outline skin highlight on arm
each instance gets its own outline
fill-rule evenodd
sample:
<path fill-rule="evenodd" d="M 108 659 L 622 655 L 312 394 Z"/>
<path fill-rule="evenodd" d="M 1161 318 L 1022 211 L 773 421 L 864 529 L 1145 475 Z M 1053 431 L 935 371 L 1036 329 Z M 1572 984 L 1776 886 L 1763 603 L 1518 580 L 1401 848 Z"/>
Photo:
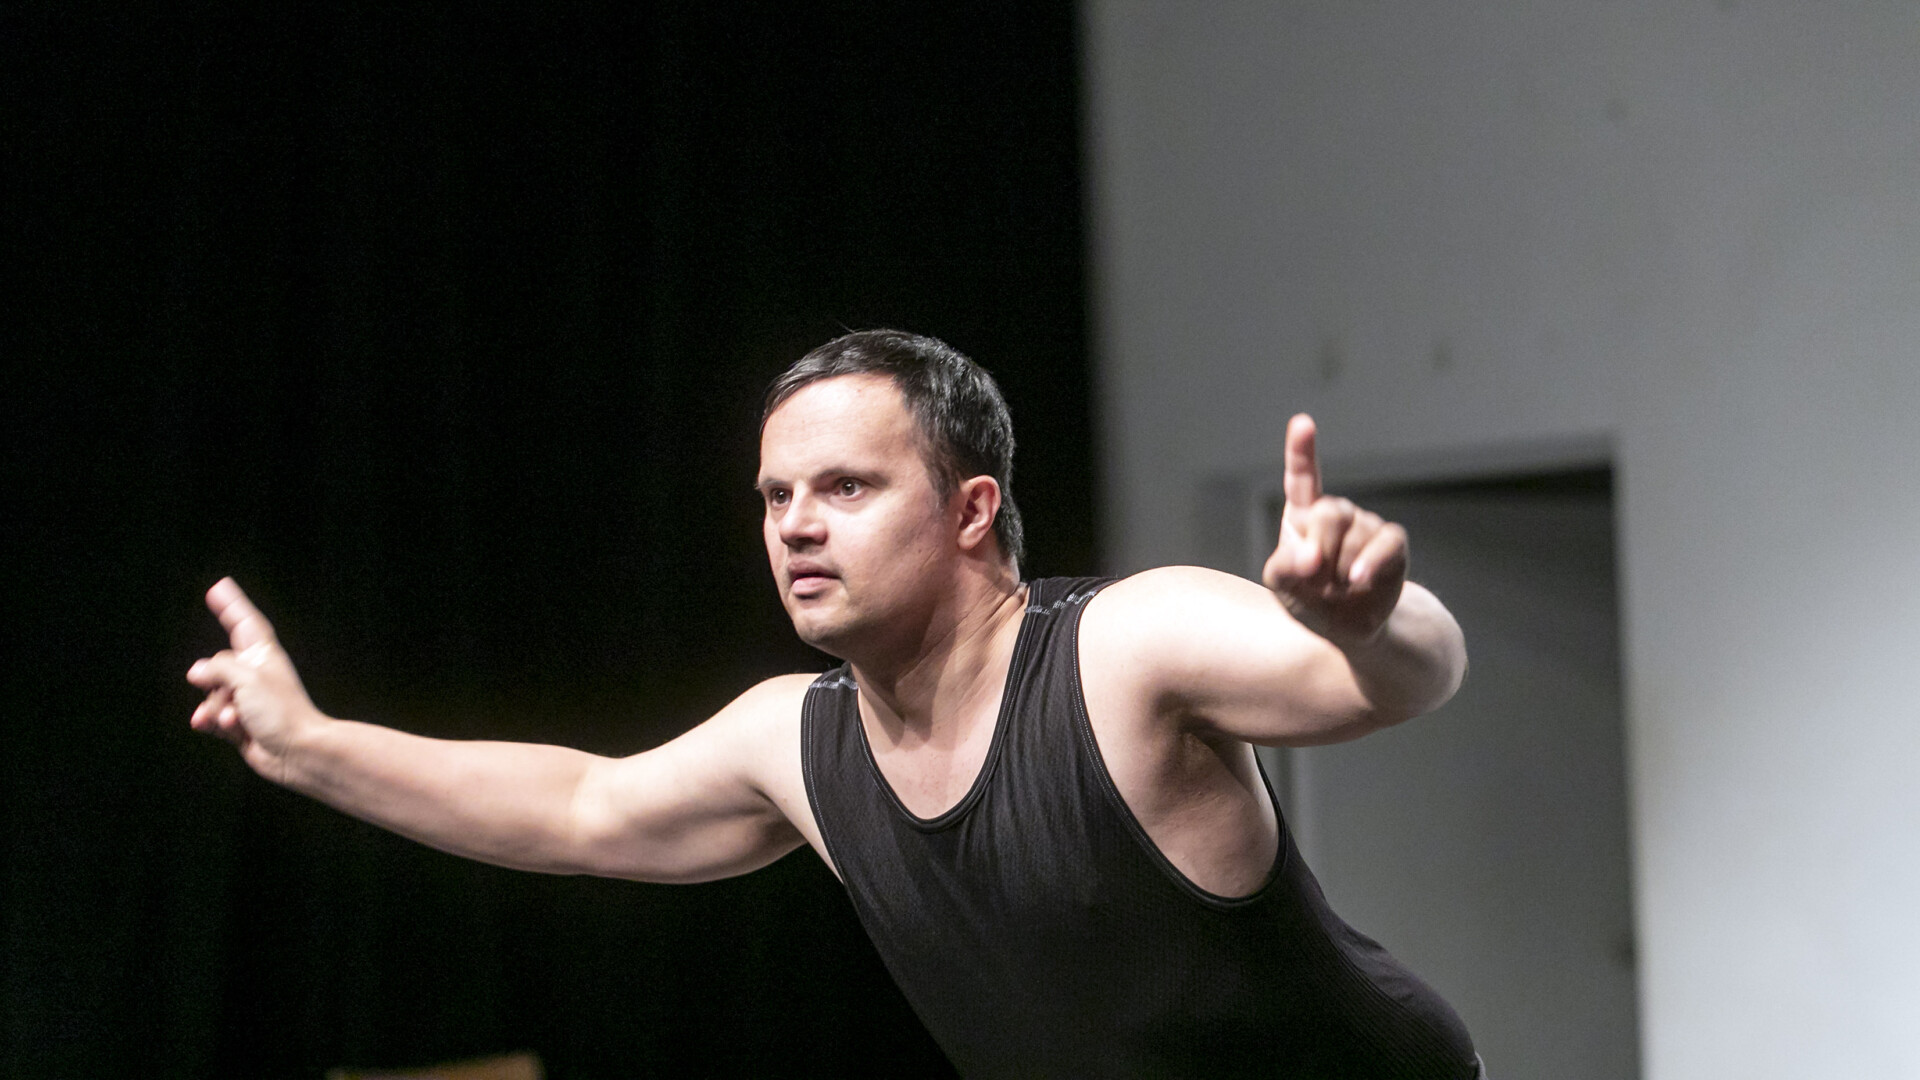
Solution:
<path fill-rule="evenodd" d="M 1261 585 L 1201 567 L 1169 567 L 1144 572 L 1110 586 L 1093 603 L 1083 632 L 1094 644 L 1093 655 L 1114 657 L 1107 665 L 1151 715 L 1193 732 L 1271 745 L 1309 745 L 1345 741 L 1430 711 L 1451 698 L 1465 674 L 1465 639 L 1453 617 L 1430 591 L 1408 581 L 1408 542 L 1405 530 L 1322 489 L 1315 424 L 1302 413 L 1288 423 L 1284 482 L 1286 505 L 1275 550 L 1265 563 Z"/>
<path fill-rule="evenodd" d="M 1306 746 L 1346 741 L 1431 711 L 1452 696 L 1465 669 L 1464 643 L 1450 614 L 1429 591 L 1410 583 L 1378 635 L 1342 647 L 1301 624 L 1267 589 L 1244 579 L 1199 567 L 1168 567 L 1147 571 L 1111 585 L 1092 601 L 1082 631 L 1086 651 L 1115 657 L 1101 667 L 1127 686 L 1119 695 L 1146 702 L 1151 713 L 1188 731 L 1273 746 Z"/>
<path fill-rule="evenodd" d="M 266 619 L 229 578 L 210 589 L 207 602 L 229 632 L 231 648 L 194 664 L 187 678 L 208 693 L 191 726 L 234 743 L 255 772 L 353 816 L 450 853 L 516 869 L 563 874 L 590 874 L 654 881 L 699 881 L 746 872 L 772 861 L 804 842 L 794 822 L 799 704 L 811 676 L 785 676 L 752 688 L 708 721 L 664 745 L 617 760 L 557 746 L 425 738 L 381 726 L 327 717 L 312 704 Z"/>

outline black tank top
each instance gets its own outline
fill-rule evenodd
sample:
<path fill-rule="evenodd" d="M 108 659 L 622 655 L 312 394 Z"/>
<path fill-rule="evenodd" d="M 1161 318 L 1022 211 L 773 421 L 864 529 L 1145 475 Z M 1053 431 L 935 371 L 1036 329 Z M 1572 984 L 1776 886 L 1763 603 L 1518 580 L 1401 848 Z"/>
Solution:
<path fill-rule="evenodd" d="M 1032 582 L 990 748 L 973 787 L 952 809 L 932 820 L 917 818 L 900 803 L 877 769 L 858 715 L 854 679 L 845 665 L 816 679 L 803 705 L 803 768 L 808 796 L 826 846 L 879 953 L 922 1020 L 962 1074 L 971 1077 L 1267 1076 L 1335 1080 L 1466 1080 L 1476 1075 L 1475 1056 L 1464 1025 L 1441 998 L 1376 944 L 1334 916 L 1281 821 L 1280 849 L 1267 883 L 1250 897 L 1226 899 L 1196 887 L 1161 854 L 1125 805 L 1099 756 L 1080 688 L 1076 633 L 1083 608 L 1105 579 L 1049 579 Z"/>

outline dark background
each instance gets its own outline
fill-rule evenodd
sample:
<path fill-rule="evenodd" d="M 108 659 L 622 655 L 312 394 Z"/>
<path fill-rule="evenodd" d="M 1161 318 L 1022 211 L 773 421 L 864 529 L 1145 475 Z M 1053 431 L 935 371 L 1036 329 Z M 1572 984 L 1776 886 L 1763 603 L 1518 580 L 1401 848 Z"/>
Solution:
<path fill-rule="evenodd" d="M 189 733 L 188 663 L 222 645 L 200 593 L 231 572 L 271 615 L 322 709 L 430 734 L 551 741 L 619 755 L 664 742 L 764 675 L 825 665 L 792 637 L 767 575 L 752 491 L 761 388 L 788 361 L 845 329 L 889 324 L 941 336 L 986 364 L 1007 391 L 1021 439 L 1015 488 L 1028 521 L 1032 576 L 1096 569 L 1073 11 L 1066 3 L 1012 5 L 583 5 L 504 16 L 452 8 L 263 11 L 191 5 L 136 16 L 0 7 L 5 170 L 4 487 L 6 675 L 0 947 L 0 1075 L 310 1077 L 331 1065 L 401 1065 L 525 1047 L 540 1052 L 555 1078 L 643 1074 L 925 1074 L 945 1067 L 871 952 L 832 876 L 805 850 L 747 878 L 689 888 L 536 876 L 466 863 L 378 832 L 256 779 L 224 744 Z"/>

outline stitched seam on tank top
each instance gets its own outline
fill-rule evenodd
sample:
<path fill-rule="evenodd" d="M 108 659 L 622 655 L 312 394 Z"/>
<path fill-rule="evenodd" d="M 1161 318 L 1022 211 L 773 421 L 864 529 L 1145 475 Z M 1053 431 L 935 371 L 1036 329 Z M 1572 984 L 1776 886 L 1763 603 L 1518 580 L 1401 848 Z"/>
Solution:
<path fill-rule="evenodd" d="M 1211 892 L 1189 879 L 1158 847 L 1120 793 L 1099 749 L 1084 699 L 1079 658 L 1080 620 L 1076 620 L 1070 633 L 1072 690 L 1072 702 L 1077 730 L 1082 745 L 1089 755 L 1104 792 L 1141 849 L 1169 880 L 1205 906 L 1219 911 L 1231 911 L 1249 907 L 1264 899 L 1282 877 L 1287 857 L 1287 848 L 1284 835 L 1277 836 L 1276 852 L 1266 878 L 1258 889 L 1244 896 L 1231 897 Z M 1284 819 L 1271 785 L 1267 782 L 1266 789 L 1275 814 L 1277 829 L 1284 829 Z"/>
<path fill-rule="evenodd" d="M 863 724 L 859 724 L 856 705 L 855 721 L 858 725 L 858 743 L 878 790 L 902 819 L 918 831 L 929 833 L 942 831 L 959 823 L 981 800 L 1004 752 L 1012 706 L 1017 696 L 1012 690 L 1020 676 L 1022 662 L 1032 649 L 1032 638 L 1037 635 L 1039 623 L 1030 617 L 1036 609 L 1031 605 L 1024 609 L 1007 673 L 1003 681 L 1002 698 L 995 719 L 995 727 L 987 753 L 969 789 L 955 805 L 934 818 L 921 818 L 906 807 L 880 770 Z M 1032 583 L 1023 583 L 1030 591 Z"/>
<path fill-rule="evenodd" d="M 1027 606 L 1026 611 L 1033 614 L 1048 615 L 1056 613 L 1067 606 L 1083 603 L 1097 593 L 1102 586 L 1096 586 L 1081 592 L 1072 592 L 1058 600 L 1044 606 L 1036 604 Z"/>

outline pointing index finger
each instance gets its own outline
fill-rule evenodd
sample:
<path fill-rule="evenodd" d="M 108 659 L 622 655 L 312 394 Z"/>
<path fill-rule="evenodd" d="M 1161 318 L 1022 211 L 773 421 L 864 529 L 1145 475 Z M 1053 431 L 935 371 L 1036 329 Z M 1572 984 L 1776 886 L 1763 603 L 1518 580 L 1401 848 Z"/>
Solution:
<path fill-rule="evenodd" d="M 232 647 L 237 651 L 274 641 L 274 633 L 270 623 L 253 604 L 233 579 L 228 577 L 222 579 L 209 589 L 206 598 L 207 604 L 229 634 Z"/>
<path fill-rule="evenodd" d="M 1322 496 L 1321 474 L 1317 453 L 1317 428 L 1311 417 L 1303 412 L 1292 417 L 1287 428 L 1285 444 L 1284 489 L 1288 505 L 1298 509 L 1306 509 Z"/>

